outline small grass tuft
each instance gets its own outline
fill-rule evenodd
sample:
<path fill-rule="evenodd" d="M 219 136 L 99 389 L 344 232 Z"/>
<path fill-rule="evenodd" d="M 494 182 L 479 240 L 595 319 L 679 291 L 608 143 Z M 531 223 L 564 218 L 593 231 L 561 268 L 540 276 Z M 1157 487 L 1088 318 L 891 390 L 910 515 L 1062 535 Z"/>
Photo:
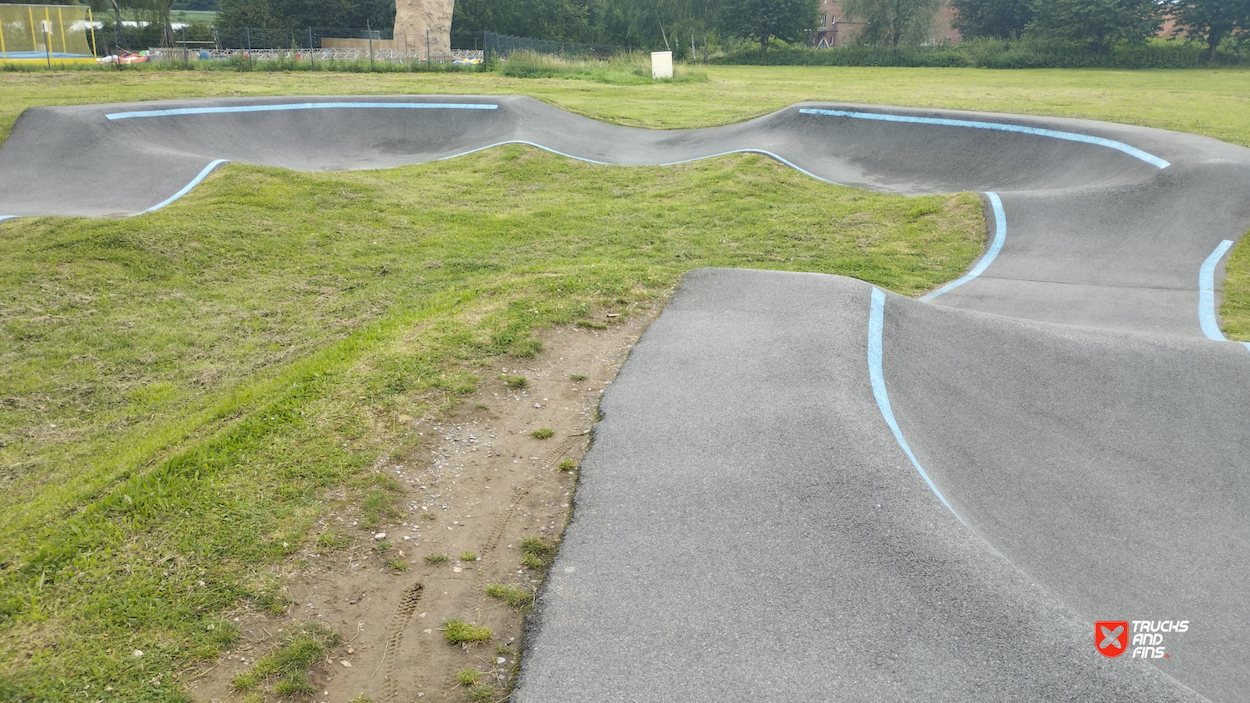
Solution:
<path fill-rule="evenodd" d="M 347 537 L 337 530 L 331 529 L 317 535 L 315 539 L 315 543 L 318 554 L 324 554 L 344 547 L 348 542 Z"/>
<path fill-rule="evenodd" d="M 564 458 L 559 463 L 557 467 L 560 472 L 573 472 L 577 467 L 576 462 L 570 458 Z"/>
<path fill-rule="evenodd" d="M 385 563 L 387 567 L 393 570 L 403 572 L 408 571 L 410 567 L 406 560 L 400 557 L 391 557 L 386 559 Z"/>
<path fill-rule="evenodd" d="M 493 687 L 485 685 L 477 685 L 468 691 L 468 699 L 473 703 L 489 703 L 495 700 L 496 695 L 496 691 Z"/>
<path fill-rule="evenodd" d="M 250 692 L 268 682 L 272 682 L 272 692 L 281 696 L 302 695 L 316 692 L 307 675 L 309 668 L 324 658 L 328 650 L 340 641 L 339 635 L 326 627 L 313 623 L 307 623 L 287 629 L 284 642 L 278 649 L 256 661 L 249 669 L 236 676 L 231 684 L 237 692 Z"/>
<path fill-rule="evenodd" d="M 394 490 L 382 487 L 372 487 L 366 493 L 362 505 L 362 515 L 359 521 L 361 526 L 370 530 L 388 519 L 398 518 L 401 514 L 395 507 L 396 496 Z"/>
<path fill-rule="evenodd" d="M 540 341 L 531 339 L 525 339 L 514 343 L 509 349 L 509 353 L 515 357 L 522 358 L 532 358 L 542 351 L 543 346 Z"/>
<path fill-rule="evenodd" d="M 443 623 L 444 635 L 449 644 L 455 645 L 462 644 L 478 644 L 487 642 L 493 638 L 493 631 L 488 627 L 480 626 L 457 619 L 449 619 Z"/>
<path fill-rule="evenodd" d="M 426 563 L 433 565 L 444 563 L 449 559 L 448 555 L 444 553 L 433 553 L 425 556 Z"/>
<path fill-rule="evenodd" d="M 594 320 L 585 319 L 576 321 L 576 325 L 579 327 L 598 330 L 605 330 L 609 327 L 606 323 Z"/>
<path fill-rule="evenodd" d="M 461 561 L 477 561 L 478 555 L 474 552 L 466 550 L 461 552 L 460 557 Z"/>
<path fill-rule="evenodd" d="M 550 428 L 540 428 L 531 432 L 532 436 L 537 439 L 548 439 L 554 436 L 554 430 Z"/>
<path fill-rule="evenodd" d="M 521 542 L 521 549 L 526 553 L 541 558 L 547 558 L 555 553 L 555 545 L 540 537 L 525 537 Z"/>
<path fill-rule="evenodd" d="M 576 382 L 580 382 L 588 380 L 588 376 L 580 374 L 573 374 L 569 376 L 571 380 Z"/>
<path fill-rule="evenodd" d="M 530 553 L 525 553 L 521 560 L 521 564 L 525 567 L 537 570 L 545 568 L 546 564 L 543 560 Z"/>
<path fill-rule="evenodd" d="M 393 543 L 388 540 L 383 540 L 376 543 L 374 548 L 377 553 L 381 555 L 386 553 L 393 547 Z"/>
<path fill-rule="evenodd" d="M 480 681 L 482 675 L 480 671 L 474 668 L 464 668 L 457 672 L 456 677 L 458 683 L 464 686 L 472 686 L 476 684 Z"/>
<path fill-rule="evenodd" d="M 291 672 L 275 684 L 274 688 L 274 692 L 280 696 L 285 696 L 306 695 L 315 693 L 316 688 L 313 685 L 307 672 Z"/>
<path fill-rule="evenodd" d="M 503 375 L 501 377 L 507 387 L 514 389 L 525 389 L 528 385 L 528 381 L 524 376 L 508 375 Z"/>
<path fill-rule="evenodd" d="M 509 606 L 519 610 L 532 604 L 534 599 L 534 594 L 522 588 L 508 584 L 497 584 L 489 584 L 486 588 L 486 593 L 489 597 L 500 598 L 504 600 Z"/>

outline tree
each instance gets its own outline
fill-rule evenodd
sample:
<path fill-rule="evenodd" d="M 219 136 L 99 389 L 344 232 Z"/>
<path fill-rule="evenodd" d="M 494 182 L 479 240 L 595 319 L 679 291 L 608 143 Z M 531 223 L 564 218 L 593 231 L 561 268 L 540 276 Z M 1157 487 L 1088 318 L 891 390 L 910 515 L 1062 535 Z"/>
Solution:
<path fill-rule="evenodd" d="M 1118 41 L 1139 43 L 1157 34 L 1162 18 L 1158 5 L 1152 0 L 1034 0 L 1034 18 L 1027 29 L 1032 34 L 1088 43 L 1096 53 L 1106 53 Z"/>
<path fill-rule="evenodd" d="M 760 41 L 761 55 L 766 54 L 769 41 L 774 38 L 785 41 L 805 41 L 809 33 L 816 25 L 818 0 L 725 0 L 721 5 L 719 25 L 727 34 Z"/>
<path fill-rule="evenodd" d="M 920 44 L 930 38 L 934 17 L 943 0 L 844 0 L 842 7 L 845 14 L 863 23 L 857 38 L 858 43 L 872 45 L 887 45 L 893 47 L 903 44 Z"/>
<path fill-rule="evenodd" d="M 607 0 L 486 0 L 457 0 L 454 7 L 452 26 L 453 35 L 462 41 L 483 30 L 548 40 L 609 44 L 627 44 L 627 23 L 619 8 Z"/>
<path fill-rule="evenodd" d="M 1183 28 L 1191 39 L 1204 41 L 1208 48 L 1208 60 L 1214 60 L 1217 49 L 1222 40 L 1228 37 L 1240 35 L 1250 35 L 1250 0 L 1172 0 L 1164 10 L 1176 21 L 1178 27 L 1173 36 Z"/>
<path fill-rule="evenodd" d="M 389 29 L 393 27 L 395 12 L 395 0 L 220 0 L 221 12 L 218 19 L 218 25 L 224 27 L 254 27 L 272 29 L 299 29 L 307 27 L 324 27 Z M 168 0 L 154 0 L 160 2 Z"/>
<path fill-rule="evenodd" d="M 956 12 L 953 25 L 965 39 L 979 38 L 1018 39 L 1034 16 L 1031 0 L 952 0 L 951 4 Z"/>

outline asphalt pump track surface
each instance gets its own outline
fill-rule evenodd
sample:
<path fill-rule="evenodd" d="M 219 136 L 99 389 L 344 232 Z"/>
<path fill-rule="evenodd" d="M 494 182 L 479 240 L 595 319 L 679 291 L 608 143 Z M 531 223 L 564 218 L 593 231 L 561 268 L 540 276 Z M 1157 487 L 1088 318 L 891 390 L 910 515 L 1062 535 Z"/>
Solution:
<path fill-rule="evenodd" d="M 514 701 L 1117 700 L 1250 700 L 1250 347 L 1222 340 L 1215 311 L 1227 248 L 1250 227 L 1250 150 L 1190 134 L 1078 120 L 821 103 L 800 104 L 742 124 L 688 131 L 650 131 L 601 124 L 522 97 L 408 96 L 404 97 L 231 99 L 30 109 L 0 149 L 0 215 L 133 215 L 171 203 L 223 160 L 311 170 L 388 167 L 446 158 L 502 143 L 524 142 L 579 159 L 622 165 L 666 164 L 740 151 L 762 152 L 820 179 L 892 193 L 981 192 L 989 227 L 986 252 L 965 277 L 917 301 L 839 276 L 740 270 L 694 270 L 640 341 L 603 400 L 593 448 L 583 462 L 573 518 L 540 597 Z M 1132 637 L 1119 657 L 1094 624 L 1127 620 Z"/>

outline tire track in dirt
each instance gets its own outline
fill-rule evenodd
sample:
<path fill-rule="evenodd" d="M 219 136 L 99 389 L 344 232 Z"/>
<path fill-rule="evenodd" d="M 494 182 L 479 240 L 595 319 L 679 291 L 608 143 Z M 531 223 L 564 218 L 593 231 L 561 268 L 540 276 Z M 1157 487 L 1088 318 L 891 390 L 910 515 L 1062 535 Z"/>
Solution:
<path fill-rule="evenodd" d="M 398 680 L 394 662 L 403 640 L 404 631 L 422 598 L 424 587 L 421 582 L 416 582 L 403 593 L 389 627 L 382 656 L 385 670 L 385 678 L 383 686 L 383 700 L 387 703 L 398 703 Z"/>
<path fill-rule="evenodd" d="M 508 524 L 517 513 L 520 505 L 540 479 L 540 473 L 530 474 L 517 489 L 509 505 L 499 518 L 482 547 L 483 556 L 495 553 Z M 538 468 L 539 472 L 554 470 L 558 461 L 572 450 L 579 441 L 587 442 L 591 431 L 587 429 L 570 436 L 541 455 Z M 477 569 L 474 577 L 475 589 L 485 580 L 485 569 Z"/>

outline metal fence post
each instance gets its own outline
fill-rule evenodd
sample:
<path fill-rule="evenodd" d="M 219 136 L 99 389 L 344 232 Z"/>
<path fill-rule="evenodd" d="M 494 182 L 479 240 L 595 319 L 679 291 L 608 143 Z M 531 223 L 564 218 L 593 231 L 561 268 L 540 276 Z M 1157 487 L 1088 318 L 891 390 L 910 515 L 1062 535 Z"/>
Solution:
<path fill-rule="evenodd" d="M 186 40 L 185 31 L 186 29 L 185 24 L 181 29 L 183 47 L 184 59 L 184 68 L 189 69 L 189 58 Z"/>
<path fill-rule="evenodd" d="M 313 50 L 313 39 L 312 28 L 308 26 L 308 40 L 309 48 L 310 68 L 315 69 L 315 54 Z"/>
<path fill-rule="evenodd" d="M 251 45 L 250 26 L 244 29 L 246 29 L 247 54 L 248 58 L 249 70 L 252 68 Z"/>

